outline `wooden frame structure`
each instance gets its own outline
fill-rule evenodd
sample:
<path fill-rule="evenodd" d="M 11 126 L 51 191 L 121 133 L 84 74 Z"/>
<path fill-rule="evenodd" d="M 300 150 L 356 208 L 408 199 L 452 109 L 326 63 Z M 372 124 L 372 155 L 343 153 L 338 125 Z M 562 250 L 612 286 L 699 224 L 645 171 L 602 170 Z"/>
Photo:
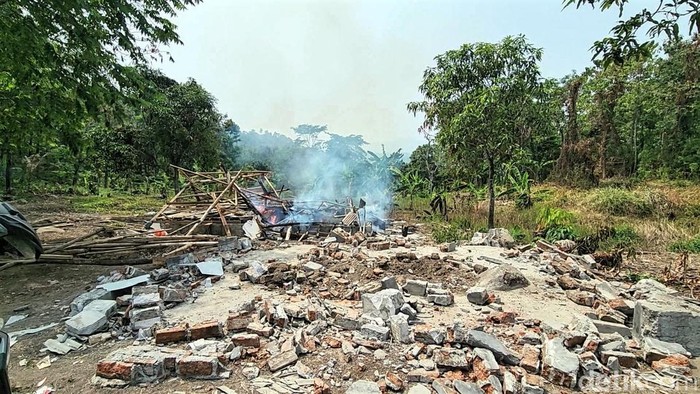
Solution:
<path fill-rule="evenodd" d="M 234 173 L 226 171 L 206 172 L 198 172 L 171 165 L 186 182 L 179 192 L 162 207 L 149 221 L 148 225 L 161 220 L 170 220 L 174 217 L 168 211 L 180 212 L 184 210 L 196 216 L 193 221 L 177 229 L 169 231 L 169 235 L 187 231 L 184 235 L 192 235 L 199 226 L 206 221 L 217 220 L 221 222 L 226 236 L 232 236 L 227 219 L 235 217 L 249 219 L 257 215 L 264 217 L 263 213 L 269 208 L 275 208 L 287 210 L 288 203 L 280 197 L 280 193 L 269 180 L 270 171 L 238 171 Z"/>

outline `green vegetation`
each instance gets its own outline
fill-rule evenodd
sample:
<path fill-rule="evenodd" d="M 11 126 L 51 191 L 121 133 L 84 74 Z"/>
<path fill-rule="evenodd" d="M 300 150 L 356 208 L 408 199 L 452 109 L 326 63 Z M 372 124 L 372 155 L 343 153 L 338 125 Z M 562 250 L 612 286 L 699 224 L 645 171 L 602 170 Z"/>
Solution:
<path fill-rule="evenodd" d="M 687 240 L 679 241 L 673 243 L 669 246 L 669 250 L 673 252 L 683 252 L 696 253 L 700 253 L 700 235 L 695 237 Z"/>

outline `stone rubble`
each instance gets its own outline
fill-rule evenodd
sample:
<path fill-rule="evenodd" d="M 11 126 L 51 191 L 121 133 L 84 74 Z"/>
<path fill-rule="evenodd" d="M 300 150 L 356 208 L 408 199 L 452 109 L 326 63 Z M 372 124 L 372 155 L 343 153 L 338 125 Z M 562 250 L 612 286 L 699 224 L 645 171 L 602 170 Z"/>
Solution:
<path fill-rule="evenodd" d="M 64 354 L 90 337 L 90 347 L 113 338 L 139 338 L 136 344 L 113 351 L 97 363 L 94 382 L 106 388 L 159 382 L 174 376 L 184 379 L 228 379 L 236 368 L 254 393 L 265 393 L 434 393 L 544 394 L 553 385 L 573 390 L 583 378 L 606 377 L 651 369 L 675 383 L 690 378 L 689 357 L 697 356 L 699 349 L 691 334 L 699 332 L 700 309 L 659 283 L 647 279 L 632 286 L 598 280 L 594 258 L 572 254 L 576 246 L 564 241 L 553 245 L 543 241 L 518 249 L 507 230 L 495 229 L 486 234 L 475 234 L 470 244 L 504 247 L 501 257 L 479 256 L 479 263 L 453 260 L 448 254 L 462 249 L 455 242 L 438 246 L 440 252 L 419 256 L 416 237 L 391 235 L 370 237 L 337 230 L 295 261 L 260 260 L 235 258 L 243 245 L 238 239 L 220 243 L 220 257 L 203 260 L 193 254 L 170 257 L 163 267 L 147 273 L 136 270 L 102 278 L 108 289 L 96 289 L 75 298 L 70 307 L 71 316 L 65 323 L 67 333 L 81 341 L 49 340 L 44 346 L 53 353 Z M 169 323 L 163 317 L 163 310 L 194 300 L 222 277 L 202 275 L 196 264 L 205 260 L 204 272 L 234 272 L 242 285 L 264 287 L 280 294 L 275 297 L 262 297 L 219 316 L 218 320 Z M 521 317 L 514 313 L 502 292 L 526 292 L 541 285 L 529 281 L 521 267 L 526 263 L 543 278 L 545 289 L 573 307 L 587 309 L 568 327 L 554 328 L 538 320 Z M 433 282 L 436 277 L 417 277 L 409 268 L 399 274 L 389 269 L 389 258 L 401 264 L 433 264 L 470 272 L 475 282 L 456 284 L 445 276 L 445 282 Z M 345 277 L 355 264 L 369 267 L 368 279 L 359 283 Z M 359 379 L 353 374 L 374 371 L 373 380 Z M 351 262 L 341 270 L 329 262 Z M 325 360 L 319 367 L 311 360 Z M 356 368 L 350 374 L 344 366 Z"/>

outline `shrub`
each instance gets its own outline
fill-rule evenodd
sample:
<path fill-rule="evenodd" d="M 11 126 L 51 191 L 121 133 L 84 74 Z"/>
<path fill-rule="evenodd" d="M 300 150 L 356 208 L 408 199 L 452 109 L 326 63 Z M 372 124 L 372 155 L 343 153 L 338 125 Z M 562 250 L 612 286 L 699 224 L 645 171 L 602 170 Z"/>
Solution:
<path fill-rule="evenodd" d="M 537 220 L 540 231 L 547 240 L 554 241 L 564 239 L 570 239 L 575 237 L 574 218 L 574 214 L 562 209 L 550 207 L 547 206 L 540 209 Z"/>
<path fill-rule="evenodd" d="M 679 252 L 700 253 L 700 235 L 685 241 L 678 241 L 673 243 L 669 246 L 669 250 L 673 252 Z"/>
<path fill-rule="evenodd" d="M 602 240 L 600 247 L 605 250 L 624 249 L 629 249 L 634 247 L 640 243 L 641 238 L 631 226 L 627 225 L 613 227 L 609 236 Z"/>

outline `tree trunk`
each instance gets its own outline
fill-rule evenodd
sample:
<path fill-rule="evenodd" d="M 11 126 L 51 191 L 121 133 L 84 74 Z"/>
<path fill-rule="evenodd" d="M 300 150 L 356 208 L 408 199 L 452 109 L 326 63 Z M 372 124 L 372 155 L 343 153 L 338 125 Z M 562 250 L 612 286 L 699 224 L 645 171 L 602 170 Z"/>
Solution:
<path fill-rule="evenodd" d="M 9 145 L 9 142 L 6 146 L 5 156 L 6 158 L 5 172 L 4 176 L 5 180 L 5 194 L 8 196 L 12 194 L 12 157 Z"/>
<path fill-rule="evenodd" d="M 495 165 L 493 157 L 488 157 L 488 164 L 489 168 L 488 173 L 488 187 L 489 199 L 488 222 L 488 228 L 491 229 L 495 227 L 494 221 L 495 211 L 495 202 L 494 181 Z"/>
<path fill-rule="evenodd" d="M 71 184 L 75 191 L 78 181 L 78 177 L 80 169 L 80 164 L 81 160 L 80 159 L 76 157 L 74 163 L 73 167 L 72 182 Z"/>
<path fill-rule="evenodd" d="M 180 188 L 179 181 L 179 172 L 177 168 L 173 168 L 173 183 L 174 191 L 176 194 L 178 193 Z"/>

